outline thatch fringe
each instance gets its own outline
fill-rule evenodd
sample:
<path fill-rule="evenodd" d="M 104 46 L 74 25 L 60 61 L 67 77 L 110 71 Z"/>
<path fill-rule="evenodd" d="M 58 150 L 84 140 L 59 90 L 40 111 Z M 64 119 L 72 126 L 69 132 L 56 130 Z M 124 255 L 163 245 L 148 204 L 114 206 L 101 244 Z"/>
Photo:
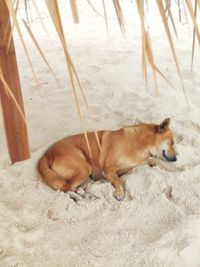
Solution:
<path fill-rule="evenodd" d="M 80 107 L 78 95 L 78 90 L 76 87 L 76 83 L 77 83 L 82 95 L 85 104 L 89 114 L 93 117 L 92 111 L 91 111 L 78 75 L 68 49 L 64 33 L 57 0 L 45 0 L 52 20 L 62 44 L 69 73 L 70 80 L 74 95 L 77 109 L 85 136 L 89 152 L 92 157 L 89 142 L 86 131 L 85 119 Z M 152 69 L 155 95 L 158 95 L 158 88 L 157 73 L 171 86 L 174 87 L 164 74 L 161 71 L 155 62 L 150 33 L 147 28 L 145 22 L 144 0 L 136 0 L 141 26 L 142 37 L 141 41 L 142 47 L 142 71 L 147 89 L 148 82 L 147 71 L 148 63 Z M 189 105 L 188 97 L 184 85 L 183 80 L 177 58 L 173 40 L 169 25 L 171 23 L 174 33 L 178 39 L 178 34 L 174 18 L 171 9 L 171 0 L 156 0 L 157 5 L 163 24 L 167 37 L 176 67 L 178 75 L 180 79 L 182 89 L 184 93 L 187 104 Z M 183 23 L 182 13 L 185 12 L 185 16 L 187 20 L 187 13 L 189 14 L 193 24 L 192 54 L 191 61 L 191 69 L 193 65 L 196 40 L 197 39 L 200 45 L 200 31 L 197 21 L 198 7 L 200 10 L 200 0 L 195 0 L 194 5 L 191 0 L 182 0 L 184 1 L 177 0 L 177 5 L 179 17 L 179 21 Z M 9 45 L 12 38 L 12 33 L 15 26 L 19 36 L 28 62 L 30 66 L 33 78 L 37 86 L 39 86 L 35 71 L 28 52 L 17 18 L 17 12 L 19 4 L 19 0 L 11 1 L 13 0 L 4 0 L 7 6 L 13 23 L 11 31 L 8 37 L 8 26 L 3 41 L 9 49 Z M 24 25 L 42 58 L 52 74 L 57 83 L 60 84 L 53 70 L 41 49 L 30 27 L 29 23 L 28 9 L 30 9 L 30 3 L 25 5 L 25 9 L 27 18 L 27 22 L 23 21 Z M 112 0 L 114 8 L 121 31 L 123 34 L 125 31 L 125 17 L 121 7 L 120 0 Z M 0 79 L 6 92 L 14 101 L 21 115 L 23 114 L 4 78 L 1 69 L 0 71 Z M 106 6 L 106 1 L 102 0 L 103 11 L 103 15 L 96 10 L 91 1 L 87 0 L 87 2 L 97 14 L 105 18 L 107 33 L 109 30 Z M 70 2 L 73 18 L 75 23 L 79 23 L 79 14 L 76 0 L 70 0 Z M 47 30 L 41 18 L 39 10 L 35 0 L 32 0 L 32 4 L 37 14 L 43 28 L 47 33 Z M 100 145 L 97 134 L 95 131 L 95 135 L 100 148 Z M 181 6 L 183 3 L 183 12 Z M 146 3 L 149 4 L 147 0 Z"/>
<path fill-rule="evenodd" d="M 66 61 L 68 68 L 70 80 L 72 87 L 76 103 L 77 110 L 79 115 L 82 126 L 86 141 L 90 157 L 92 158 L 92 155 L 90 146 L 89 142 L 85 125 L 85 119 L 80 107 L 77 91 L 75 84 L 74 76 L 76 78 L 81 90 L 81 91 L 84 96 L 83 90 L 75 68 L 72 60 L 70 55 L 68 51 L 67 45 L 63 29 L 58 5 L 57 0 L 45 0 L 48 9 L 55 26 L 56 29 L 61 41 L 64 51 Z M 97 133 L 95 131 L 95 136 L 100 149 L 101 149 L 100 144 Z M 85 95 L 84 99 L 88 108 L 88 106 Z"/>
<path fill-rule="evenodd" d="M 160 12 L 160 13 L 163 23 L 168 39 L 173 56 L 177 70 L 181 83 L 181 86 L 183 90 L 183 92 L 185 96 L 186 102 L 189 108 L 189 103 L 185 88 L 182 77 L 180 69 L 177 58 L 173 42 L 171 35 L 171 34 L 168 23 L 167 22 L 166 14 L 165 13 L 163 4 L 162 0 L 155 0 L 157 1 L 157 5 Z"/>
<path fill-rule="evenodd" d="M 153 54 L 151 42 L 150 35 L 149 31 L 147 31 L 145 23 L 146 17 L 145 19 L 144 6 L 143 1 L 137 0 L 137 5 L 141 23 L 142 41 L 142 70 L 145 80 L 146 88 L 147 86 L 147 79 L 148 81 L 147 74 L 147 59 L 148 61 L 148 62 L 152 68 L 153 77 L 154 83 L 154 87 L 155 95 L 158 95 L 158 86 L 156 72 L 160 74 L 160 75 L 169 85 L 175 89 L 176 89 L 166 77 L 160 70 L 155 63 L 154 57 Z"/>

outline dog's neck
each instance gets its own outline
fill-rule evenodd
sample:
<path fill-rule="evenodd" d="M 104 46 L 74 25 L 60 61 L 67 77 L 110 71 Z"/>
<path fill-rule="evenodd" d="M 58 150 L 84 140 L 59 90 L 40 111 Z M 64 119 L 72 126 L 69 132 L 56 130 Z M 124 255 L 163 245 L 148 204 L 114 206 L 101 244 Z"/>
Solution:
<path fill-rule="evenodd" d="M 138 124 L 140 125 L 136 125 L 128 126 L 124 128 L 124 132 L 128 135 L 133 137 L 134 138 L 144 138 L 146 139 L 151 138 L 151 142 L 152 142 L 152 138 L 155 139 L 156 132 L 157 126 L 158 125 L 150 124 Z"/>
<path fill-rule="evenodd" d="M 125 134 L 130 137 L 134 139 L 133 140 L 137 142 L 138 146 L 143 150 L 149 151 L 149 154 L 152 147 L 153 146 L 157 147 L 156 146 L 156 137 L 157 125 L 151 124 L 139 124 L 141 125 L 137 125 L 129 126 L 125 127 L 124 130 Z"/>

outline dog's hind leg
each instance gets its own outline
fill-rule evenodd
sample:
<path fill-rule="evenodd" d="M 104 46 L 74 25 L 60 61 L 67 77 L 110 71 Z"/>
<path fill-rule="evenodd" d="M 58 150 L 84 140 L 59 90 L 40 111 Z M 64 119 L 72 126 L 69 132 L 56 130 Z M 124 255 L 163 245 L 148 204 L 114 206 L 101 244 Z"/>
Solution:
<path fill-rule="evenodd" d="M 50 162 L 48 156 L 43 156 L 39 162 L 38 169 L 42 177 L 44 182 L 51 187 L 56 190 L 60 190 L 65 192 L 69 191 L 73 191 L 75 192 L 78 187 L 86 181 L 91 173 L 91 168 L 85 157 L 80 154 L 76 154 L 71 157 L 67 156 L 69 155 L 64 155 L 54 156 L 53 162 Z"/>
<path fill-rule="evenodd" d="M 86 182 L 89 177 L 89 176 L 91 173 L 91 168 L 88 162 L 86 161 L 85 160 L 84 164 L 80 164 L 79 168 L 77 168 L 74 175 L 68 180 L 64 180 L 65 182 L 65 183 L 60 190 L 64 191 L 65 192 L 69 191 L 76 192 L 78 187 Z"/>
<path fill-rule="evenodd" d="M 117 176 L 116 169 L 115 167 L 111 166 L 110 167 L 106 167 L 104 168 L 105 178 L 110 181 L 112 185 L 113 185 L 115 189 L 114 196 L 118 201 L 119 199 L 119 201 L 124 199 L 125 197 L 125 193 L 121 179 Z"/>

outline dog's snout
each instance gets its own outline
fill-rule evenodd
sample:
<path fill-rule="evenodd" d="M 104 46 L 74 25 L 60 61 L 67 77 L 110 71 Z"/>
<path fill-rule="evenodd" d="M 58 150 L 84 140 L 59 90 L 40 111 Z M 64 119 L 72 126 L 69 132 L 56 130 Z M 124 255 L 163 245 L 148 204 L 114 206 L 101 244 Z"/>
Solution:
<path fill-rule="evenodd" d="M 167 154 L 165 150 L 163 150 L 163 157 L 168 161 L 173 162 L 177 161 L 177 157 L 178 156 L 174 155 Z"/>
<path fill-rule="evenodd" d="M 177 157 L 175 156 L 174 155 L 171 159 L 171 161 L 175 162 L 176 160 L 177 162 Z"/>

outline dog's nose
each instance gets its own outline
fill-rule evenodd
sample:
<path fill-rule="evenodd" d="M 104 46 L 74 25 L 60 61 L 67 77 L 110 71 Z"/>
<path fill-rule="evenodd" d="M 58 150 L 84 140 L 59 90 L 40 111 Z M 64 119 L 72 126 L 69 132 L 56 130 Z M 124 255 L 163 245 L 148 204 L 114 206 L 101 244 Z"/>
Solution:
<path fill-rule="evenodd" d="M 174 155 L 171 159 L 171 161 L 175 162 L 176 160 L 177 162 L 177 157 L 175 156 Z"/>

